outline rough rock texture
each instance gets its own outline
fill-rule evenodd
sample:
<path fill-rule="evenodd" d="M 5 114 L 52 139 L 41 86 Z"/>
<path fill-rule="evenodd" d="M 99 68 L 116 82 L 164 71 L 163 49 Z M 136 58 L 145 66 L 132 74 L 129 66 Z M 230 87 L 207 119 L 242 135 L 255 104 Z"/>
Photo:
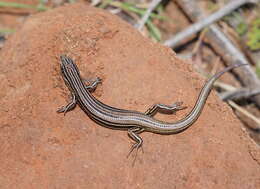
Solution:
<path fill-rule="evenodd" d="M 88 118 L 79 107 L 64 116 L 56 113 L 56 109 L 67 102 L 69 93 L 61 77 L 59 67 L 59 54 L 66 54 L 72 57 L 78 65 L 83 77 L 88 78 L 98 76 L 103 79 L 103 84 L 99 86 L 94 95 L 107 104 L 122 108 L 144 111 L 152 104 L 156 102 L 170 104 L 176 101 L 184 101 L 188 108 L 179 112 L 175 115 L 156 115 L 157 118 L 172 121 L 179 119 L 186 115 L 192 107 L 202 85 L 202 80 L 192 70 L 190 66 L 181 62 L 170 49 L 151 42 L 143 37 L 130 26 L 118 18 L 103 11 L 80 4 L 76 4 L 59 8 L 48 12 L 35 15 L 28 20 L 21 30 L 11 37 L 1 52 L 0 73 L 0 163 L 0 188 L 160 188 L 259 188 L 260 184 L 259 151 L 242 130 L 240 122 L 235 118 L 230 109 L 212 94 L 201 116 L 195 124 L 187 130 L 179 134 L 166 136 L 149 133 L 143 133 L 144 145 L 144 154 L 140 153 L 133 168 L 132 157 L 126 158 L 131 144 L 126 132 L 108 129 L 100 126 Z"/>

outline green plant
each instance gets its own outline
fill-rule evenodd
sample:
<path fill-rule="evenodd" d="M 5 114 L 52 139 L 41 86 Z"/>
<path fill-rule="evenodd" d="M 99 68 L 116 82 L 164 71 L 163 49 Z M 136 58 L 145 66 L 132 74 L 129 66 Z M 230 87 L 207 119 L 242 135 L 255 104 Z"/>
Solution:
<path fill-rule="evenodd" d="M 247 44 L 250 49 L 251 50 L 256 51 L 254 50 L 259 50 L 260 48 L 260 18 L 256 18 L 252 23 L 252 24 L 247 35 Z"/>
<path fill-rule="evenodd" d="M 131 12 L 136 14 L 141 17 L 146 13 L 146 9 L 137 7 L 135 4 L 126 2 L 122 2 L 110 0 L 105 0 L 97 7 L 101 8 L 105 8 L 109 5 L 119 8 L 127 12 Z M 161 40 L 161 33 L 159 29 L 153 24 L 152 20 L 155 19 L 164 20 L 167 18 L 163 16 L 162 17 L 160 13 L 164 12 L 162 6 L 159 5 L 156 10 L 157 10 L 158 14 L 156 13 L 152 13 L 150 14 L 150 18 L 147 20 L 146 25 L 149 32 L 149 34 L 154 40 L 159 41 Z"/>
<path fill-rule="evenodd" d="M 48 8 L 44 6 L 44 4 L 40 1 L 38 5 L 37 6 L 25 4 L 12 2 L 6 2 L 0 1 L 0 7 L 9 7 L 13 8 L 26 9 L 36 9 L 38 11 L 44 11 L 48 10 Z"/>

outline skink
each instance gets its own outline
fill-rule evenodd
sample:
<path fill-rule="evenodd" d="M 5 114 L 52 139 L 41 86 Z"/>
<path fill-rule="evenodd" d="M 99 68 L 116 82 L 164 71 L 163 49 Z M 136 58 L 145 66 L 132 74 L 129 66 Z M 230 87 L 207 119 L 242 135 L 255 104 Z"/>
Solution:
<path fill-rule="evenodd" d="M 136 142 L 131 148 L 130 153 L 134 150 L 140 148 L 142 145 L 143 141 L 139 134 L 145 131 L 161 134 L 171 134 L 180 132 L 186 129 L 194 123 L 198 118 L 212 89 L 214 82 L 223 74 L 233 69 L 248 64 L 237 64 L 227 67 L 222 71 L 217 73 L 209 79 L 206 82 L 201 90 L 195 105 L 188 115 L 182 119 L 173 123 L 166 122 L 158 120 L 152 117 L 154 113 L 160 110 L 171 111 L 171 112 L 183 109 L 181 102 L 177 102 L 172 105 L 155 104 L 144 113 L 116 108 L 106 105 L 97 99 L 91 94 L 102 80 L 98 78 L 90 84 L 86 85 L 80 75 L 80 73 L 76 65 L 70 57 L 61 54 L 61 61 L 60 65 L 61 69 L 61 73 L 64 81 L 71 93 L 72 99 L 70 103 L 60 108 L 57 112 L 66 114 L 65 113 L 73 109 L 78 104 L 81 108 L 90 118 L 104 126 L 114 129 L 128 130 L 128 136 Z"/>

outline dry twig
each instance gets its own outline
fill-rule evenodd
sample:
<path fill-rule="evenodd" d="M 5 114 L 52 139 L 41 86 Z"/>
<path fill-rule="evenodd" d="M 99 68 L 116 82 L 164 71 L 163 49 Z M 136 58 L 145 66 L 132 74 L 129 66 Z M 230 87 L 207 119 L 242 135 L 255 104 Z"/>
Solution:
<path fill-rule="evenodd" d="M 260 93 L 260 89 L 255 89 L 241 88 L 242 89 L 238 89 L 234 91 L 230 91 L 224 92 L 219 94 L 219 97 L 224 101 L 231 100 L 235 100 L 246 99 L 256 95 L 259 95 Z"/>
<path fill-rule="evenodd" d="M 249 64 L 249 63 L 243 54 L 228 38 L 219 28 L 218 26 L 213 24 L 213 25 L 209 26 L 209 32 L 206 33 L 206 37 L 211 45 L 214 49 L 221 57 L 225 61 L 227 65 L 232 65 L 236 63 L 244 63 Z M 246 66 L 242 69 L 233 70 L 239 77 L 242 83 L 249 88 L 252 89 L 260 88 L 260 82 L 255 73 L 250 66 Z M 203 12 L 197 5 L 197 1 L 193 0 L 176 0 L 178 3 L 190 18 L 191 19 L 195 21 L 201 19 L 201 17 L 205 17 L 205 16 Z M 260 106 L 260 95 L 252 97 L 252 99 L 256 104 L 259 108 Z M 259 0 L 253 1 L 247 0 L 249 1 L 243 0 L 244 4 L 246 2 L 254 3 L 252 2 L 259 2 Z M 237 0 L 233 0 L 232 2 L 236 1 Z M 241 0 L 239 1 L 242 2 Z"/>
<path fill-rule="evenodd" d="M 195 34 L 200 31 L 204 28 L 215 22 L 219 20 L 224 16 L 231 13 L 231 12 L 245 4 L 252 3 L 256 3 L 260 1 L 258 0 L 233 0 L 224 7 L 219 10 L 216 12 L 208 16 L 196 23 L 190 26 L 184 30 L 175 35 L 171 38 L 165 41 L 164 44 L 165 45 L 170 47 L 173 48 L 179 45 L 181 41 L 194 34 Z M 186 1 L 188 0 L 183 0 Z"/>
<path fill-rule="evenodd" d="M 102 0 L 91 0 L 91 5 L 94 6 L 98 5 L 101 1 Z"/>
<path fill-rule="evenodd" d="M 243 108 L 239 106 L 235 103 L 232 101 L 228 101 L 228 104 L 236 110 L 240 112 L 252 120 L 258 124 L 256 125 L 260 125 L 260 119 L 256 117 L 252 114 Z"/>
<path fill-rule="evenodd" d="M 150 3 L 149 7 L 144 15 L 140 21 L 136 28 L 140 31 L 143 27 L 147 21 L 149 17 L 152 12 L 156 7 L 162 0 L 154 0 Z"/>

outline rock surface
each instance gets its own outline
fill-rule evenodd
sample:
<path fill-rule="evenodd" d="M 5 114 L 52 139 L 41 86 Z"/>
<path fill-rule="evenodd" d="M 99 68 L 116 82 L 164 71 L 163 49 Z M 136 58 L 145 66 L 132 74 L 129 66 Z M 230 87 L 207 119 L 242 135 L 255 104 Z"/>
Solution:
<path fill-rule="evenodd" d="M 149 133 L 140 134 L 144 140 L 144 153 L 139 153 L 134 167 L 132 167 L 132 157 L 126 158 L 131 144 L 126 132 L 108 129 L 100 126 L 88 118 L 79 107 L 64 116 L 56 113 L 57 108 L 67 103 L 69 92 L 61 77 L 59 67 L 59 55 L 66 54 L 73 58 L 78 66 L 84 78 L 101 77 L 104 81 L 93 94 L 99 99 L 107 104 L 117 107 L 136 110 L 144 112 L 149 106 L 156 102 L 170 104 L 176 101 L 183 101 L 188 108 L 179 112 L 175 115 L 155 115 L 159 119 L 170 121 L 178 120 L 187 114 L 193 106 L 203 82 L 192 70 L 190 66 L 180 61 L 170 49 L 154 43 L 144 38 L 130 26 L 118 18 L 103 11 L 81 4 L 75 4 L 32 16 L 20 30 L 10 38 L 1 52 L 0 73 L 0 152 L 0 188 L 157 188 L 260 188 L 259 148 L 255 146 L 241 128 L 241 124 L 233 115 L 231 109 L 224 104 L 212 93 L 201 116 L 195 124 L 184 132 L 179 134 L 166 136 Z"/>

